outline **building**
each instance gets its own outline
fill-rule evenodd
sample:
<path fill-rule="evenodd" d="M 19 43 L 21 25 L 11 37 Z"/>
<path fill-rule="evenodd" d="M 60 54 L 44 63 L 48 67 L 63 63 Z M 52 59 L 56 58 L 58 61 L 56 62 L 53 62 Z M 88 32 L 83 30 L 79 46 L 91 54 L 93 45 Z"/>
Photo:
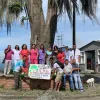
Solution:
<path fill-rule="evenodd" d="M 93 41 L 84 46 L 80 48 L 81 54 L 81 59 L 80 66 L 82 70 L 82 71 L 95 70 L 95 65 L 98 61 L 99 66 L 100 64 L 100 41 Z M 100 66 L 99 68 L 99 73 L 100 71 Z"/>

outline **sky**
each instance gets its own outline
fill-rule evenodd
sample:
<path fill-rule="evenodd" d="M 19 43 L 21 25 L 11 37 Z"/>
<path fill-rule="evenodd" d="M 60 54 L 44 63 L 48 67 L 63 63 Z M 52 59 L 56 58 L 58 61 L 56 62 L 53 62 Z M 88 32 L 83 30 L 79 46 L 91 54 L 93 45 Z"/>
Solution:
<path fill-rule="evenodd" d="M 0 30 L 0 56 L 3 55 L 3 51 L 7 46 L 9 43 L 14 49 L 14 47 L 17 43 L 20 47 L 23 44 L 27 44 L 29 48 L 30 44 L 30 32 L 31 34 L 30 29 L 28 24 L 28 28 L 27 25 L 26 25 L 22 27 L 20 24 L 20 19 L 24 14 L 23 12 L 20 16 L 19 20 L 15 21 L 17 22 L 12 24 L 12 28 L 11 35 L 10 34 L 7 36 L 6 28 L 5 24 Z M 77 16 L 76 21 L 76 36 L 77 46 L 78 48 L 81 47 L 94 40 L 100 40 L 100 25 L 96 23 L 93 23 L 89 18 L 85 17 L 85 21 L 84 22 L 84 18 L 81 14 L 80 16 Z M 63 45 L 67 46 L 66 45 L 70 47 L 72 47 L 72 29 L 68 18 L 67 15 L 64 15 L 58 19 L 58 28 L 55 39 L 55 44 L 58 45 L 58 43 L 57 36 L 61 36 L 62 34 L 63 38 L 62 41 L 62 45 Z M 43 0 L 43 8 L 45 17 L 46 19 L 47 5 L 48 0 Z M 100 21 L 100 0 L 97 1 L 99 1 L 98 6 L 97 16 L 99 23 Z M 59 41 L 59 46 L 61 46 L 61 41 Z"/>

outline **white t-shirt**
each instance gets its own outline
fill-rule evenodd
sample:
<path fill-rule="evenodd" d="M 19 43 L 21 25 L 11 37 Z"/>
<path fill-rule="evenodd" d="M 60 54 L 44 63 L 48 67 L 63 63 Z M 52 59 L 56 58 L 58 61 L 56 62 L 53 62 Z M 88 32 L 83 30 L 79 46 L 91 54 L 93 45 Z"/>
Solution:
<path fill-rule="evenodd" d="M 68 65 L 64 65 L 64 70 L 68 75 L 70 73 L 72 69 L 72 66 L 69 62 Z"/>
<path fill-rule="evenodd" d="M 16 49 L 13 50 L 14 54 L 14 60 L 19 60 L 20 58 L 20 50 L 14 50 Z"/>
<path fill-rule="evenodd" d="M 76 63 L 79 64 L 78 59 L 78 58 L 80 55 L 80 50 L 78 49 L 75 50 L 75 56 L 74 54 L 74 50 L 72 50 L 72 59 L 76 59 Z"/>
<path fill-rule="evenodd" d="M 53 65 L 53 69 L 56 69 L 58 73 L 63 73 L 63 69 L 56 63 Z"/>
<path fill-rule="evenodd" d="M 70 59 L 71 55 L 71 51 L 67 50 L 69 51 L 65 51 L 66 59 L 68 59 L 68 61 L 72 60 Z"/>

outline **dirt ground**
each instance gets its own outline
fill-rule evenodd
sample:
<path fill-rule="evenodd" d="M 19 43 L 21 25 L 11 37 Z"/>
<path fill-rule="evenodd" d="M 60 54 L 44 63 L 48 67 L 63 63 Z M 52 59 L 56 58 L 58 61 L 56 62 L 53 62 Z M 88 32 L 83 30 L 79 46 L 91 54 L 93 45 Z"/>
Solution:
<path fill-rule="evenodd" d="M 58 92 L 51 90 L 39 90 L 25 91 L 26 90 L 22 91 L 8 90 L 6 90 L 2 88 L 0 88 L 0 100 L 29 100 L 27 99 L 32 100 L 100 100 L 100 84 L 95 84 L 95 87 L 89 87 L 89 88 L 85 86 L 84 92 L 77 91 L 71 92 L 69 91 L 71 90 L 62 91 Z"/>

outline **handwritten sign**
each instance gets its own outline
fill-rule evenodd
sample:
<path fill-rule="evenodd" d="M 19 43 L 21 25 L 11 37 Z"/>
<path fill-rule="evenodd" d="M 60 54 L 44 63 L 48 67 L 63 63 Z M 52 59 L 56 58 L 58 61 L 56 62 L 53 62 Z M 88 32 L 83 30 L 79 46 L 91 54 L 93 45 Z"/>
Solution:
<path fill-rule="evenodd" d="M 51 73 L 51 69 L 49 65 L 35 64 L 31 64 L 29 68 L 28 76 L 33 79 L 43 79 L 50 80 Z"/>

